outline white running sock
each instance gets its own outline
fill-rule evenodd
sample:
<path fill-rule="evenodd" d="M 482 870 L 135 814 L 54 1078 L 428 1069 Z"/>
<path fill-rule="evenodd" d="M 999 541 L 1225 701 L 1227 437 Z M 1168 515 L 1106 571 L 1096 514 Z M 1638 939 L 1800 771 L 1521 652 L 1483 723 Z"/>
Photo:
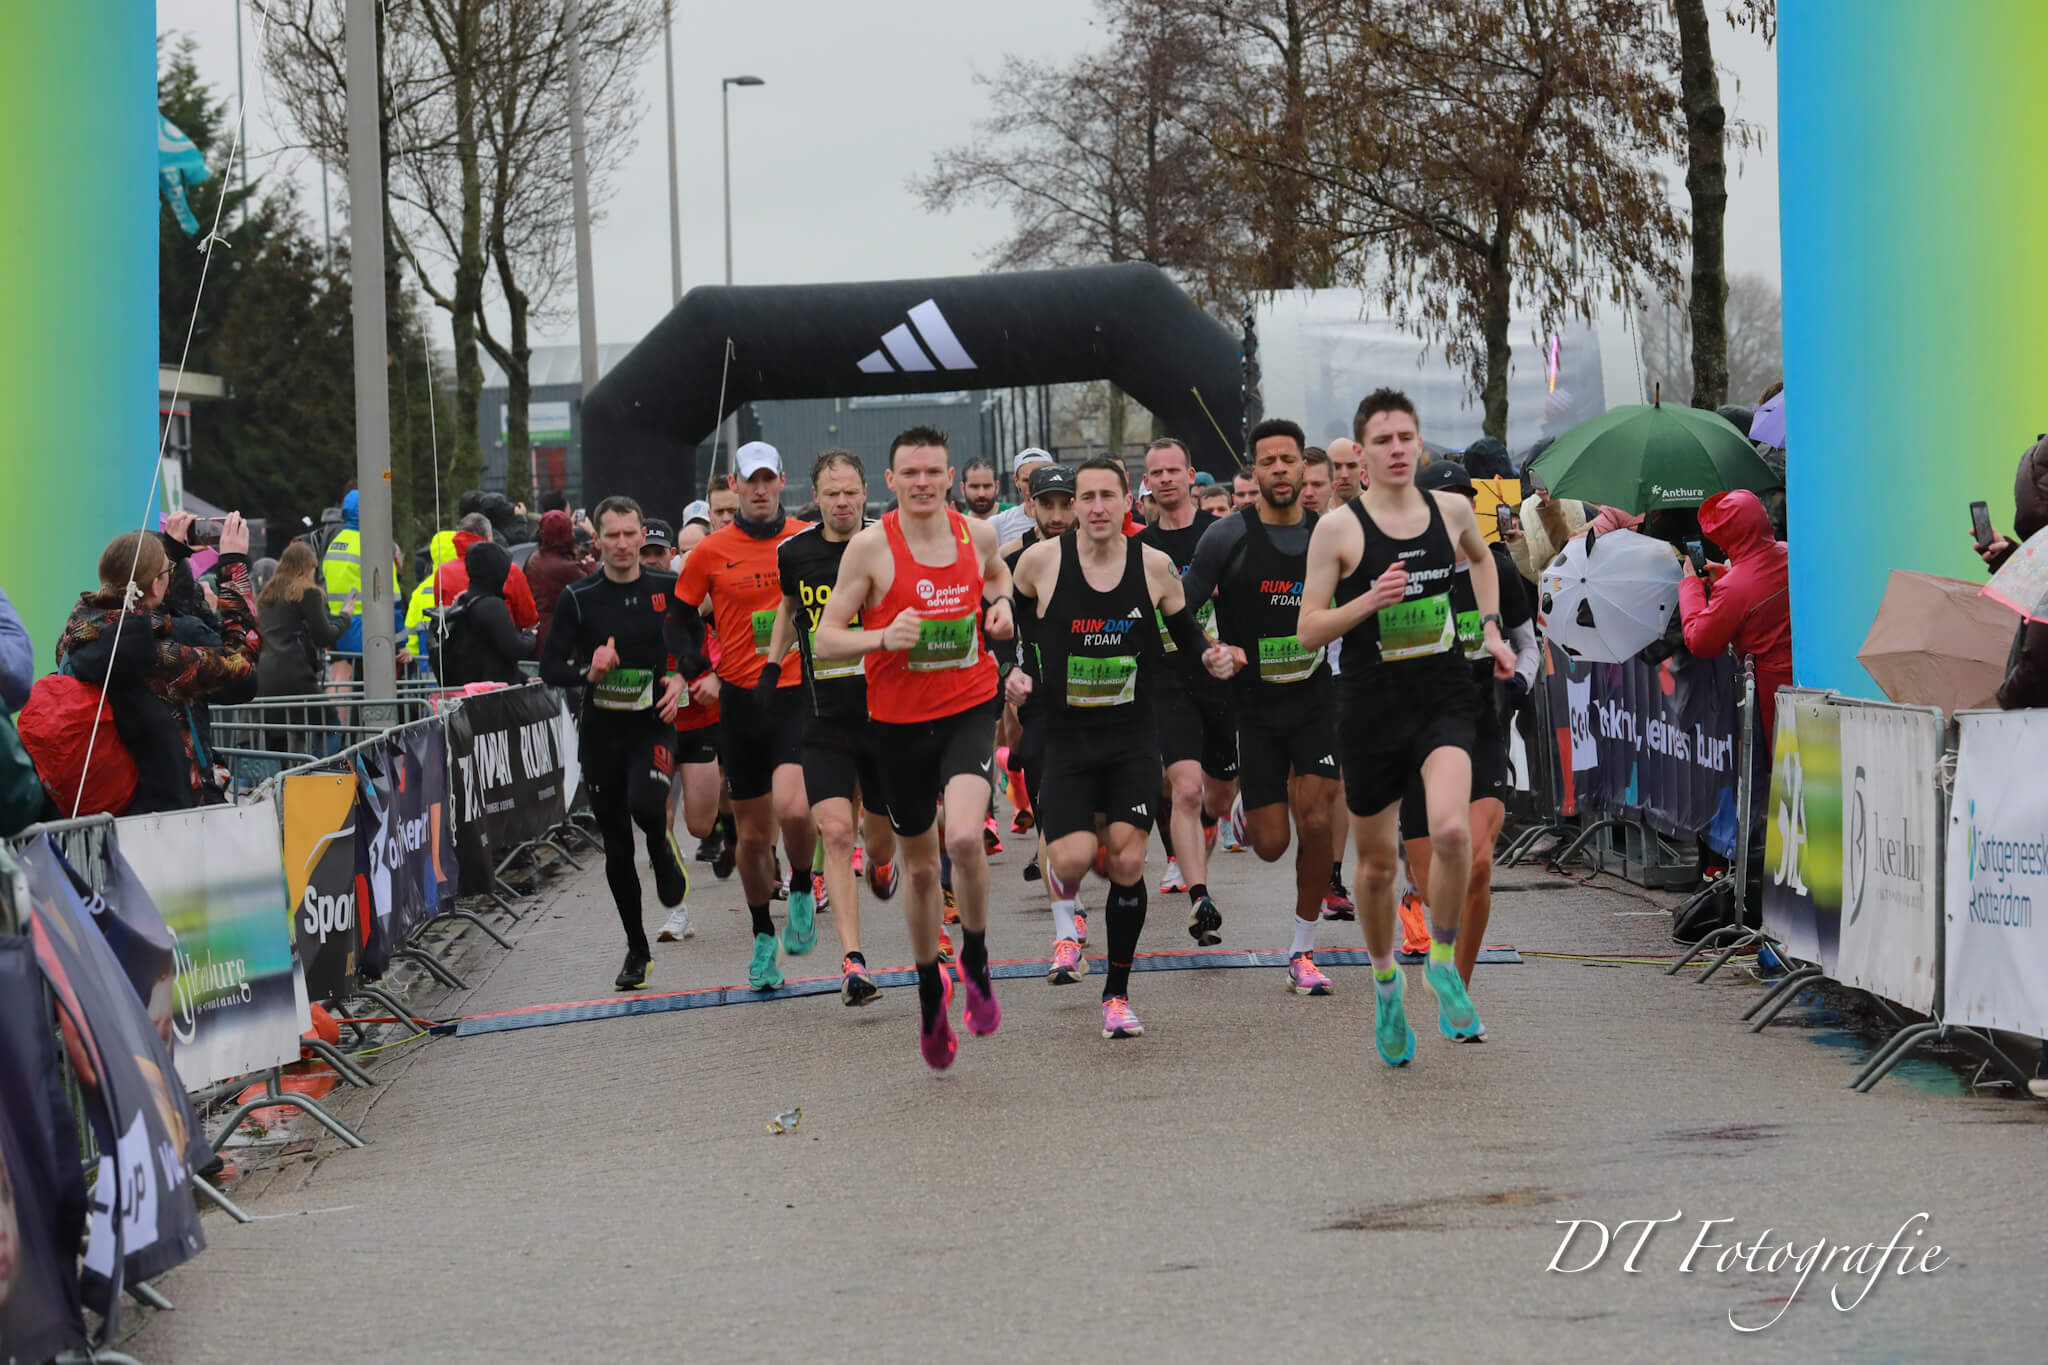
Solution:
<path fill-rule="evenodd" d="M 1051 906 L 1056 928 L 1056 939 L 1073 940 L 1078 939 L 1075 917 L 1076 903 L 1075 899 L 1053 900 Z"/>
<path fill-rule="evenodd" d="M 1303 920 L 1297 917 L 1294 921 L 1294 935 L 1290 955 L 1314 950 L 1317 926 L 1317 922 L 1312 920 Z"/>

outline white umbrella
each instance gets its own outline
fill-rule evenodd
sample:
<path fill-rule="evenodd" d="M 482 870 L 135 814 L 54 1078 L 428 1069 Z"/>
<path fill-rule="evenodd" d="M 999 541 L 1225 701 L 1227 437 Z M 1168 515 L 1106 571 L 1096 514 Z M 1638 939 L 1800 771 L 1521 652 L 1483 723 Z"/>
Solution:
<path fill-rule="evenodd" d="M 1575 657 L 1595 662 L 1622 663 L 1663 635 L 1678 604 L 1679 563 L 1670 544 L 1632 531 L 1617 530 L 1601 534 L 1590 533 L 1573 539 L 1539 574 L 1539 624 L 1549 638 Z"/>

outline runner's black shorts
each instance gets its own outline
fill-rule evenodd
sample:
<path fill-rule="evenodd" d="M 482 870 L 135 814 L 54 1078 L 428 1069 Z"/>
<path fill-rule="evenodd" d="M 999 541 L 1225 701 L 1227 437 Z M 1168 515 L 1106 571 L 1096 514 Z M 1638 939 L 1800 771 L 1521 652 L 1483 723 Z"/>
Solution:
<path fill-rule="evenodd" d="M 778 687 L 765 702 L 751 689 L 720 687 L 720 754 L 732 799 L 739 801 L 770 795 L 774 770 L 784 764 L 800 764 L 805 710 L 801 687 Z"/>
<path fill-rule="evenodd" d="M 586 707 L 579 736 L 579 764 L 592 811 L 601 828 L 629 832 L 633 821 L 650 818 L 656 826 L 662 823 L 674 765 L 670 736 L 675 732 L 652 711 L 610 713 Z"/>
<path fill-rule="evenodd" d="M 1367 667 L 1352 679 L 1339 738 L 1347 809 L 1356 816 L 1372 816 L 1401 801 L 1412 779 L 1418 780 L 1424 760 L 1436 749 L 1450 747 L 1473 753 L 1479 721 L 1479 695 L 1470 665 L 1460 654 L 1452 653 L 1433 659 Z"/>
<path fill-rule="evenodd" d="M 1238 711 L 1239 778 L 1244 808 L 1248 811 L 1286 802 L 1291 776 L 1311 776 L 1334 780 L 1338 778 L 1336 730 L 1330 691 L 1317 688 L 1268 706 L 1255 715 L 1240 704 Z"/>
<path fill-rule="evenodd" d="M 1239 760 L 1237 737 L 1232 718 L 1230 693 L 1223 687 L 1182 687 L 1157 689 L 1151 702 L 1158 734 L 1158 760 L 1165 769 L 1184 761 L 1199 760 L 1203 772 L 1211 778 L 1224 782 L 1238 776 Z"/>
<path fill-rule="evenodd" d="M 929 721 L 908 723 L 872 721 L 881 789 L 894 831 L 903 838 L 924 834 L 935 823 L 938 801 L 953 777 L 971 775 L 992 783 L 994 732 L 1001 705 L 999 696 L 959 712 Z"/>
<path fill-rule="evenodd" d="M 1050 840 L 1093 829 L 1097 813 L 1111 824 L 1124 823 L 1149 833 L 1154 823 L 1154 807 L 1160 796 L 1159 758 L 1149 732 L 1141 723 L 1117 729 L 1048 729 L 1044 739 L 1043 790 L 1032 792 L 1041 837 Z"/>
<path fill-rule="evenodd" d="M 1019 711 L 1019 739 L 1012 751 L 1012 763 L 1024 776 L 1026 797 L 1034 803 L 1043 787 L 1046 724 L 1041 708 L 1036 706 Z"/>
<path fill-rule="evenodd" d="M 675 762 L 678 767 L 719 762 L 718 743 L 719 730 L 717 722 L 693 729 L 676 732 L 674 739 Z"/>
<path fill-rule="evenodd" d="M 1471 802 L 1487 799 L 1504 800 L 1508 785 L 1508 739 L 1493 701 L 1494 691 L 1489 660 L 1485 680 L 1478 680 L 1479 704 L 1476 710 L 1473 745 L 1471 749 L 1472 775 Z M 1401 822 L 1403 839 L 1421 839 L 1429 836 L 1426 799 L 1419 769 L 1409 783 L 1402 799 Z"/>
<path fill-rule="evenodd" d="M 801 754 L 807 801 L 812 807 L 828 799 L 844 799 L 880 810 L 883 798 L 872 723 L 864 716 L 833 718 L 811 715 L 806 718 Z"/>

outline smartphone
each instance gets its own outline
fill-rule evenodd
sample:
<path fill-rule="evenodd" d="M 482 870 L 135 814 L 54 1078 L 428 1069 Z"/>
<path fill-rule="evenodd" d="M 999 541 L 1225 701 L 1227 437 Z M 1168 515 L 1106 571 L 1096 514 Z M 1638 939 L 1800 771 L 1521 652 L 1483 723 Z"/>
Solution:
<path fill-rule="evenodd" d="M 221 518 L 199 518 L 194 521 L 188 531 L 187 544 L 195 548 L 216 547 L 220 544 L 225 520 Z"/>
<path fill-rule="evenodd" d="M 1504 502 L 1497 505 L 1497 533 L 1500 539 L 1504 540 L 1512 532 L 1514 524 L 1513 513 L 1507 504 Z"/>
<path fill-rule="evenodd" d="M 1994 542 L 1995 534 L 1988 513 L 1987 503 L 1983 501 L 1976 501 L 1969 504 L 1975 542 L 1980 550 L 1988 548 Z"/>
<path fill-rule="evenodd" d="M 1686 542 L 1685 551 L 1692 565 L 1695 574 L 1703 577 L 1706 572 L 1706 561 L 1702 542 L 1698 540 L 1691 540 Z"/>

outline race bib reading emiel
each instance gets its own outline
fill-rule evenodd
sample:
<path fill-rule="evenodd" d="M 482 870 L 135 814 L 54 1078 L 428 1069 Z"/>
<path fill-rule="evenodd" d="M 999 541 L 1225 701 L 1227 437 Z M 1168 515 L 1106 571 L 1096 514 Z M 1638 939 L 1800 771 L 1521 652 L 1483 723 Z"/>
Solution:
<path fill-rule="evenodd" d="M 1203 603 L 1195 612 L 1195 618 L 1198 624 L 1205 632 L 1213 635 L 1214 598 Z M 1169 654 L 1177 652 L 1178 647 L 1167 627 L 1163 614 L 1155 608 L 1155 615 L 1162 639 L 1164 651 Z"/>
<path fill-rule="evenodd" d="M 978 660 L 978 636 L 975 613 L 951 618 L 925 618 L 920 622 L 919 637 L 907 654 L 907 668 L 923 672 L 968 668 Z"/>
<path fill-rule="evenodd" d="M 819 681 L 825 681 L 862 676 L 864 672 L 862 656 L 844 659 L 832 659 L 819 656 L 816 650 L 817 625 L 811 627 L 813 677 Z M 858 628 L 860 619 L 856 616 L 849 626 Z"/>
<path fill-rule="evenodd" d="M 592 685 L 591 700 L 593 705 L 601 709 L 616 711 L 636 711 L 648 709 L 653 705 L 652 683 L 654 675 L 651 670 L 643 669 L 614 668 L 600 681 Z"/>
<path fill-rule="evenodd" d="M 1137 664 L 1136 656 L 1087 657 L 1070 655 L 1067 660 L 1066 681 L 1066 702 L 1069 707 L 1109 707 L 1129 703 L 1134 699 Z"/>
<path fill-rule="evenodd" d="M 754 643 L 757 655 L 765 657 L 768 653 L 772 635 L 773 622 L 777 613 L 775 608 L 754 611 L 751 615 L 751 620 Z"/>
<path fill-rule="evenodd" d="M 1261 637 L 1258 642 L 1258 675 L 1261 682 L 1269 684 L 1290 684 L 1308 680 L 1322 660 L 1325 651 L 1320 647 L 1312 650 L 1305 648 L 1294 634 L 1280 637 Z"/>
<path fill-rule="evenodd" d="M 1380 659 L 1385 662 L 1442 654 L 1452 648 L 1456 640 L 1455 626 L 1446 594 L 1439 593 L 1384 607 L 1377 614 L 1380 638 Z"/>

